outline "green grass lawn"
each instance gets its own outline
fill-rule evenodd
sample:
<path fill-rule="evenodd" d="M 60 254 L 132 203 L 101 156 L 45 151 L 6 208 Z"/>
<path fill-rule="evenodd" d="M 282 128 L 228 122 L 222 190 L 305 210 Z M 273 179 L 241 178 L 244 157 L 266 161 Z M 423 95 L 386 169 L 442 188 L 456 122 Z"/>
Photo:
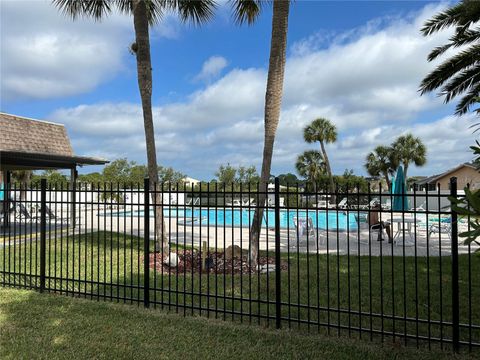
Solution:
<path fill-rule="evenodd" d="M 106 303 L 49 294 L 42 294 L 32 291 L 2 288 L 0 292 L 0 358 L 5 359 L 184 359 L 347 359 L 448 359 L 473 358 L 474 354 L 455 355 L 447 351 L 419 349 L 412 347 L 405 347 L 398 343 L 379 344 L 361 340 L 323 336 L 316 334 L 303 334 L 297 331 L 285 330 L 276 331 L 256 326 L 246 326 L 233 323 L 196 317 L 186 317 L 134 306 Z"/>
<path fill-rule="evenodd" d="M 358 332 L 345 330 L 339 327 L 360 327 L 366 330 L 360 334 L 367 339 L 376 331 L 395 332 L 434 338 L 451 338 L 451 261 L 449 257 L 435 258 L 368 257 L 303 254 L 291 253 L 281 255 L 289 260 L 289 270 L 282 272 L 282 326 L 324 333 L 360 336 Z M 62 293 L 94 299 L 112 299 L 116 302 L 143 302 L 143 264 L 140 260 L 143 249 L 143 239 L 113 233 L 97 232 L 78 237 L 47 240 L 47 287 Z M 234 275 L 164 274 L 151 270 L 150 279 L 152 306 L 183 314 L 200 314 L 209 317 L 274 326 L 275 304 L 275 275 Z M 38 282 L 38 264 L 38 242 L 0 248 L 0 271 L 6 269 L 23 275 L 0 274 L 0 283 L 5 282 L 19 286 L 34 287 Z M 480 288 L 479 283 L 480 257 L 460 255 L 460 317 L 462 323 L 480 325 Z M 480 330 L 462 327 L 460 336 L 463 341 L 480 342 Z M 415 319 L 431 320 L 430 325 L 425 322 L 416 323 Z M 416 344 L 416 340 L 407 340 L 411 344 Z M 390 342 L 395 339 L 385 338 Z"/>

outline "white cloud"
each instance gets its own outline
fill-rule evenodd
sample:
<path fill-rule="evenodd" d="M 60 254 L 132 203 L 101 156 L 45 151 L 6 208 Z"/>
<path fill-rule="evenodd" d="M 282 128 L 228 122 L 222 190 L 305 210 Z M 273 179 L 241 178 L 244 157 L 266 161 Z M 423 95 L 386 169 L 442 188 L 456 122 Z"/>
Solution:
<path fill-rule="evenodd" d="M 1 12 L 1 70 L 0 68 L 2 98 L 10 99 L 25 98 L 36 98 L 43 99 L 67 96 L 90 91 L 100 84 L 110 79 L 121 71 L 129 71 L 124 65 L 126 58 L 131 56 L 128 51 L 128 46 L 134 39 L 132 18 L 120 15 L 115 11 L 100 22 L 82 18 L 73 21 L 55 8 L 50 0 L 40 1 L 4 1 L 0 2 Z M 175 31 L 169 17 L 153 30 L 153 37 L 175 37 Z"/>
<path fill-rule="evenodd" d="M 422 37 L 419 30 L 424 20 L 437 12 L 443 5 L 428 5 L 420 12 L 403 19 L 396 17 L 373 21 L 360 29 L 336 35 L 330 46 L 325 47 L 325 40 L 317 36 L 308 39 L 287 58 L 284 101 L 274 150 L 273 173 L 292 171 L 296 156 L 307 148 L 314 148 L 319 145 L 308 145 L 303 142 L 302 129 L 307 123 L 320 116 L 329 118 L 337 125 L 340 135 L 336 144 L 327 145 L 334 171 L 341 174 L 345 168 L 352 168 L 359 173 L 364 173 L 363 165 L 365 157 L 376 145 L 390 143 L 400 134 L 411 132 L 422 139 L 428 147 L 428 164 L 422 169 L 411 168 L 410 174 L 430 174 L 442 171 L 471 158 L 469 147 L 475 138 L 468 126 L 474 122 L 473 117 L 458 118 L 444 115 L 450 112 L 433 96 L 420 97 L 417 88 L 423 76 L 436 65 L 426 62 L 428 52 L 435 46 L 442 43 L 448 34 L 427 38 Z M 263 147 L 263 116 L 267 69 L 232 69 L 220 78 L 192 94 L 183 102 L 169 103 L 153 108 L 159 162 L 176 168 L 192 176 L 209 179 L 221 163 L 239 164 L 260 166 Z M 65 123 L 75 141 L 76 152 L 92 155 L 97 151 L 112 159 L 121 156 L 144 162 L 145 157 L 141 108 L 138 104 L 124 103 L 120 104 L 104 103 L 59 110 L 52 114 L 52 120 Z"/>
<path fill-rule="evenodd" d="M 221 56 L 212 56 L 204 62 L 201 69 L 200 73 L 195 76 L 195 80 L 204 81 L 208 81 L 212 80 L 220 75 L 223 70 L 227 67 L 228 63 L 227 59 Z"/>

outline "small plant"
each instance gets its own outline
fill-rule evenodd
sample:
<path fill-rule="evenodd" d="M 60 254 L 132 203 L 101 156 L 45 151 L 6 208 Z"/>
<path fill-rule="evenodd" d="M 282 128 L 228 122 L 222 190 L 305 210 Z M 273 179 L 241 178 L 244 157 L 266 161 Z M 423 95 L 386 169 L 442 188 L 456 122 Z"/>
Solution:
<path fill-rule="evenodd" d="M 460 215 L 467 216 L 469 220 L 469 230 L 459 234 L 459 237 L 466 238 L 464 243 L 468 245 L 473 242 L 480 245 L 480 189 L 473 191 L 468 188 L 465 188 L 465 197 L 460 199 L 451 197 L 449 198 L 452 204 L 452 210 L 456 212 Z M 480 143 L 476 140 L 476 146 L 470 146 L 477 158 L 473 162 L 478 171 L 480 168 Z"/>

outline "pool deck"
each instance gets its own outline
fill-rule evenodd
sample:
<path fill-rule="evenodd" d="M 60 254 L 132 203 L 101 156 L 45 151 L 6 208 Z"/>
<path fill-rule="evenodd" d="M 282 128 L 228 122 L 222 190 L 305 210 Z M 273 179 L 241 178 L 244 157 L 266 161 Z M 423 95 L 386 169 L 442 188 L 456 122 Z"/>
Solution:
<path fill-rule="evenodd" d="M 411 237 L 407 237 L 407 242 L 403 245 L 403 231 L 398 232 L 400 236 L 391 244 L 386 241 L 377 241 L 375 237 L 370 241 L 368 232 L 355 230 L 349 231 L 343 231 L 315 229 L 309 236 L 305 235 L 298 237 L 294 228 L 280 230 L 280 248 L 281 252 L 316 254 L 382 256 L 451 256 L 451 242 L 447 233 L 433 234 L 427 239 L 427 226 L 412 226 Z M 205 242 L 208 248 L 222 249 L 236 244 L 247 251 L 249 247 L 249 229 L 229 226 L 213 226 L 201 225 L 197 222 L 184 222 L 175 218 L 165 218 L 165 229 L 168 234 L 172 249 L 177 244 L 198 247 Z M 115 232 L 144 237 L 144 219 L 136 217 L 109 217 L 97 216 L 97 211 L 84 210 L 79 212 L 79 217 L 75 228 L 62 224 L 51 223 L 47 228 L 47 239 L 100 231 Z M 0 228 L 0 247 L 9 246 L 22 242 L 39 240 L 39 224 L 22 224 L 14 223 L 7 229 Z M 262 228 L 260 239 L 260 250 L 275 251 L 275 232 L 271 229 Z M 154 219 L 150 219 L 150 239 L 155 242 Z M 462 244 L 460 239 L 459 254 L 465 254 L 469 252 L 469 247 Z M 392 226 L 393 234 L 397 234 L 399 224 L 394 222 Z M 466 224 L 459 223 L 460 232 L 466 229 Z M 470 251 L 475 251 L 479 246 L 472 245 Z"/>

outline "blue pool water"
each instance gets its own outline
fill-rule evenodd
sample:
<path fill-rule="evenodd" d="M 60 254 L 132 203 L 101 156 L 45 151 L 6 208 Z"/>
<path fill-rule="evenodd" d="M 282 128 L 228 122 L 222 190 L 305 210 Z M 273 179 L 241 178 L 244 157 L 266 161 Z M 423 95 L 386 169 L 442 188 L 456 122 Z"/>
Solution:
<path fill-rule="evenodd" d="M 244 227 L 250 227 L 254 214 L 254 209 L 241 209 L 237 208 L 229 209 L 217 209 L 213 208 L 191 209 L 164 208 L 164 214 L 166 218 L 176 218 L 180 220 L 195 218 L 202 219 L 201 225 L 210 225 Z M 322 229 L 327 229 L 353 230 L 357 229 L 357 223 L 354 213 L 347 214 L 342 212 L 332 211 L 327 211 L 286 210 L 282 209 L 280 212 L 280 228 L 294 228 L 294 217 L 301 219 L 311 218 L 315 227 Z M 143 217 L 144 213 L 142 209 L 139 211 L 121 211 L 102 214 L 98 214 L 101 216 L 126 217 Z M 275 217 L 274 210 L 264 211 L 262 225 L 266 227 L 273 227 L 275 224 Z M 153 216 L 153 211 L 151 211 L 151 216 Z"/>

